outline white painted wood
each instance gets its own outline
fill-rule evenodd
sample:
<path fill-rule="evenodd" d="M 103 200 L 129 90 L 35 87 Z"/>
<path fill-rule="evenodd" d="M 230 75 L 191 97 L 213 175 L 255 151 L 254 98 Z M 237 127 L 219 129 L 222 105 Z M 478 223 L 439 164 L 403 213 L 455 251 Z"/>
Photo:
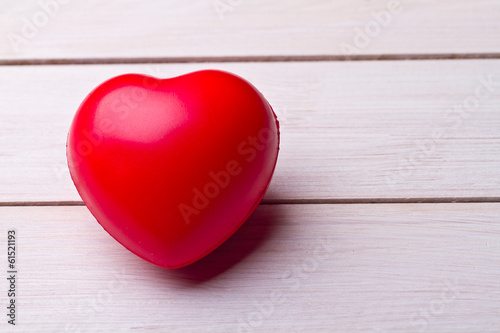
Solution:
<path fill-rule="evenodd" d="M 73 116 L 82 100 L 96 85 L 115 75 L 130 72 L 137 72 L 164 77 L 170 77 L 202 68 L 217 68 L 232 71 L 250 80 L 263 92 L 278 113 L 282 131 L 282 140 L 278 166 L 266 200 L 304 199 L 458 197 L 500 197 L 500 61 L 496 60 L 457 61 L 264 63 L 250 63 L 150 65 L 46 66 L 0 67 L 0 185 L 0 202 L 51 201 L 69 201 L 80 200 L 67 171 L 65 153 L 66 136 Z M 465 103 L 472 103 L 465 113 L 453 112 L 454 106 Z M 490 79 L 497 83 L 488 90 L 480 82 Z M 444 134 L 441 139 L 433 139 L 434 132 L 442 130 Z M 476 88 L 483 97 L 474 105 Z"/>
<path fill-rule="evenodd" d="M 500 325 L 500 222 L 500 203 L 490 204 L 404 204 L 350 205 L 261 205 L 240 231 L 213 254 L 187 268 L 171 271 L 154 266 L 128 252 L 103 230 L 84 207 L 1 207 L 0 256 L 6 262 L 6 231 L 15 227 L 18 237 L 18 331 L 55 332 L 127 332 L 132 330 L 154 332 L 241 332 L 285 332 L 497 332 Z M 1 271 L 0 290 L 4 293 L 6 286 L 5 272 Z M 0 331 L 9 332 L 6 321 L 2 315 Z"/>
<path fill-rule="evenodd" d="M 1 0 L 0 5 L 0 59 L 38 59 L 163 57 L 306 55 L 349 55 L 341 46 L 359 54 L 497 53 L 500 49 L 498 34 L 500 27 L 500 2 L 496 0 L 442 0 L 438 1 L 422 0 L 348 0 L 326 1 L 294 0 L 266 1 L 262 0 L 244 1 L 215 0 L 199 1 L 172 0 L 168 1 L 84 1 L 63 1 L 69 3 L 56 7 L 39 5 L 63 0 L 33 0 L 17 1 Z M 225 3 L 228 9 L 221 18 L 213 3 Z M 9 39 L 23 38 L 21 43 L 9 43 Z M 388 17 L 389 9 L 397 8 Z"/>

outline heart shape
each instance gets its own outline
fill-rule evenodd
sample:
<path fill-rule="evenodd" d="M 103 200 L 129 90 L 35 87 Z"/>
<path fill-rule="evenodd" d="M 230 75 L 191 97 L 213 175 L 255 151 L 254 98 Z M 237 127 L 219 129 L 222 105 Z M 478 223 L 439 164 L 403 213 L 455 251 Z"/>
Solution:
<path fill-rule="evenodd" d="M 227 72 L 212 70 L 204 70 L 169 79 L 162 79 L 136 74 L 118 76 L 103 83 L 88 95 L 76 113 L 69 132 L 67 144 L 67 156 L 70 173 L 76 187 L 85 204 L 104 229 L 121 244 L 140 257 L 156 265 L 168 268 L 178 268 L 196 261 L 217 248 L 241 226 L 261 201 L 270 183 L 276 164 L 279 148 L 279 125 L 272 108 L 260 92 L 246 80 Z"/>

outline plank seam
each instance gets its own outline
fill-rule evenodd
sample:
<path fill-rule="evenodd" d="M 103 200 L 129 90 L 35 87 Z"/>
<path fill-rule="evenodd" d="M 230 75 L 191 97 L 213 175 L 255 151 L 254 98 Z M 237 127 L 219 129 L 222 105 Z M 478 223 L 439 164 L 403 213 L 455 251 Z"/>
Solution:
<path fill-rule="evenodd" d="M 64 59 L 0 59 L 0 66 L 27 66 L 50 65 L 96 65 L 101 64 L 105 65 L 116 64 L 136 64 L 163 63 L 167 64 L 176 63 L 218 63 L 241 62 L 315 62 L 338 61 L 393 61 L 416 60 L 459 60 L 482 59 L 500 59 L 500 53 L 457 53 L 455 54 L 391 54 L 369 55 L 308 55 L 244 56 L 227 56 L 187 57 L 161 57 L 139 58 L 86 58 Z"/>
<path fill-rule="evenodd" d="M 347 198 L 331 199 L 265 199 L 260 203 L 263 205 L 278 205 L 293 204 L 297 205 L 316 204 L 410 204 L 445 203 L 500 203 L 500 197 L 444 197 L 440 198 L 361 198 L 351 199 Z M 36 206 L 84 206 L 83 201 L 35 201 L 33 202 L 0 202 L 0 207 Z"/>

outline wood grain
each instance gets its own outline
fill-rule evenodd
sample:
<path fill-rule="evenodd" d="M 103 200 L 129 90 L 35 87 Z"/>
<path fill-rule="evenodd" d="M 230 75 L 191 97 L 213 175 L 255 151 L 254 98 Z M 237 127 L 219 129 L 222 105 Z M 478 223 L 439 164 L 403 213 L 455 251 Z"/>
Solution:
<path fill-rule="evenodd" d="M 29 59 L 82 59 L 136 58 L 235 57 L 298 55 L 315 55 L 458 54 L 500 54 L 500 40 L 497 33 L 500 28 L 500 2 L 495 0 L 470 1 L 466 0 L 380 0 L 366 1 L 360 0 L 314 1 L 299 0 L 289 1 L 238 1 L 220 0 L 198 1 L 107 1 L 105 5 L 100 1 L 63 1 L 70 3 L 57 6 L 42 6 L 38 0 L 20 1 L 1 0 L 0 5 L 0 60 Z M 219 16 L 214 3 L 225 3 L 228 10 Z M 41 0 L 44 5 L 56 0 Z"/>
<path fill-rule="evenodd" d="M 218 250 L 199 262 L 186 268 L 172 271 L 153 266 L 127 251 L 107 234 L 84 207 L 0 207 L 1 235 L 15 227 L 18 237 L 18 324 L 23 331 L 52 332 L 126 332 L 132 330 L 152 332 L 299 332 L 497 332 L 500 322 L 500 203 L 485 204 L 271 205 L 261 205 L 243 228 Z M 5 258 L 5 237 L 0 237 L 0 257 Z M 1 278 L 0 289 L 5 290 L 6 280 Z M 0 331 L 7 325 L 1 321 Z"/>
<path fill-rule="evenodd" d="M 451 198 L 500 198 L 500 60 L 462 60 L 455 61 L 250 63 L 153 65 L 43 66 L 0 67 L 0 111 L 0 203 L 80 201 L 67 171 L 65 155 L 65 141 L 72 118 L 84 96 L 101 82 L 115 75 L 130 72 L 137 72 L 163 77 L 170 77 L 202 68 L 216 68 L 232 71 L 250 80 L 264 93 L 278 114 L 282 133 L 281 149 L 277 169 L 265 201 L 366 199 Z M 487 80 L 495 82 L 488 91 L 481 82 Z M 477 88 L 482 97 L 474 104 Z M 467 109 L 462 106 L 454 111 L 455 106 L 470 103 Z M 442 132 L 442 138 L 435 138 L 436 132 Z"/>

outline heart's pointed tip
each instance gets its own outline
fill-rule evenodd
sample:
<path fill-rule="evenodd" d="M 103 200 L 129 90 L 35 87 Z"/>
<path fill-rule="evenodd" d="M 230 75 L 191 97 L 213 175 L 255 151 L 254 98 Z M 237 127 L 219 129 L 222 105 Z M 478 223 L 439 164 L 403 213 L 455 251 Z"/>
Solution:
<path fill-rule="evenodd" d="M 165 265 L 156 265 L 158 266 L 165 269 L 171 270 L 175 270 L 186 266 L 187 265 L 167 265 L 163 264 Z"/>
<path fill-rule="evenodd" d="M 164 269 L 173 270 L 181 269 L 182 268 L 190 265 L 196 262 L 202 258 L 195 259 L 184 263 L 178 264 L 161 263 L 157 263 L 146 258 L 139 256 L 142 260 L 143 259 L 156 266 Z"/>

